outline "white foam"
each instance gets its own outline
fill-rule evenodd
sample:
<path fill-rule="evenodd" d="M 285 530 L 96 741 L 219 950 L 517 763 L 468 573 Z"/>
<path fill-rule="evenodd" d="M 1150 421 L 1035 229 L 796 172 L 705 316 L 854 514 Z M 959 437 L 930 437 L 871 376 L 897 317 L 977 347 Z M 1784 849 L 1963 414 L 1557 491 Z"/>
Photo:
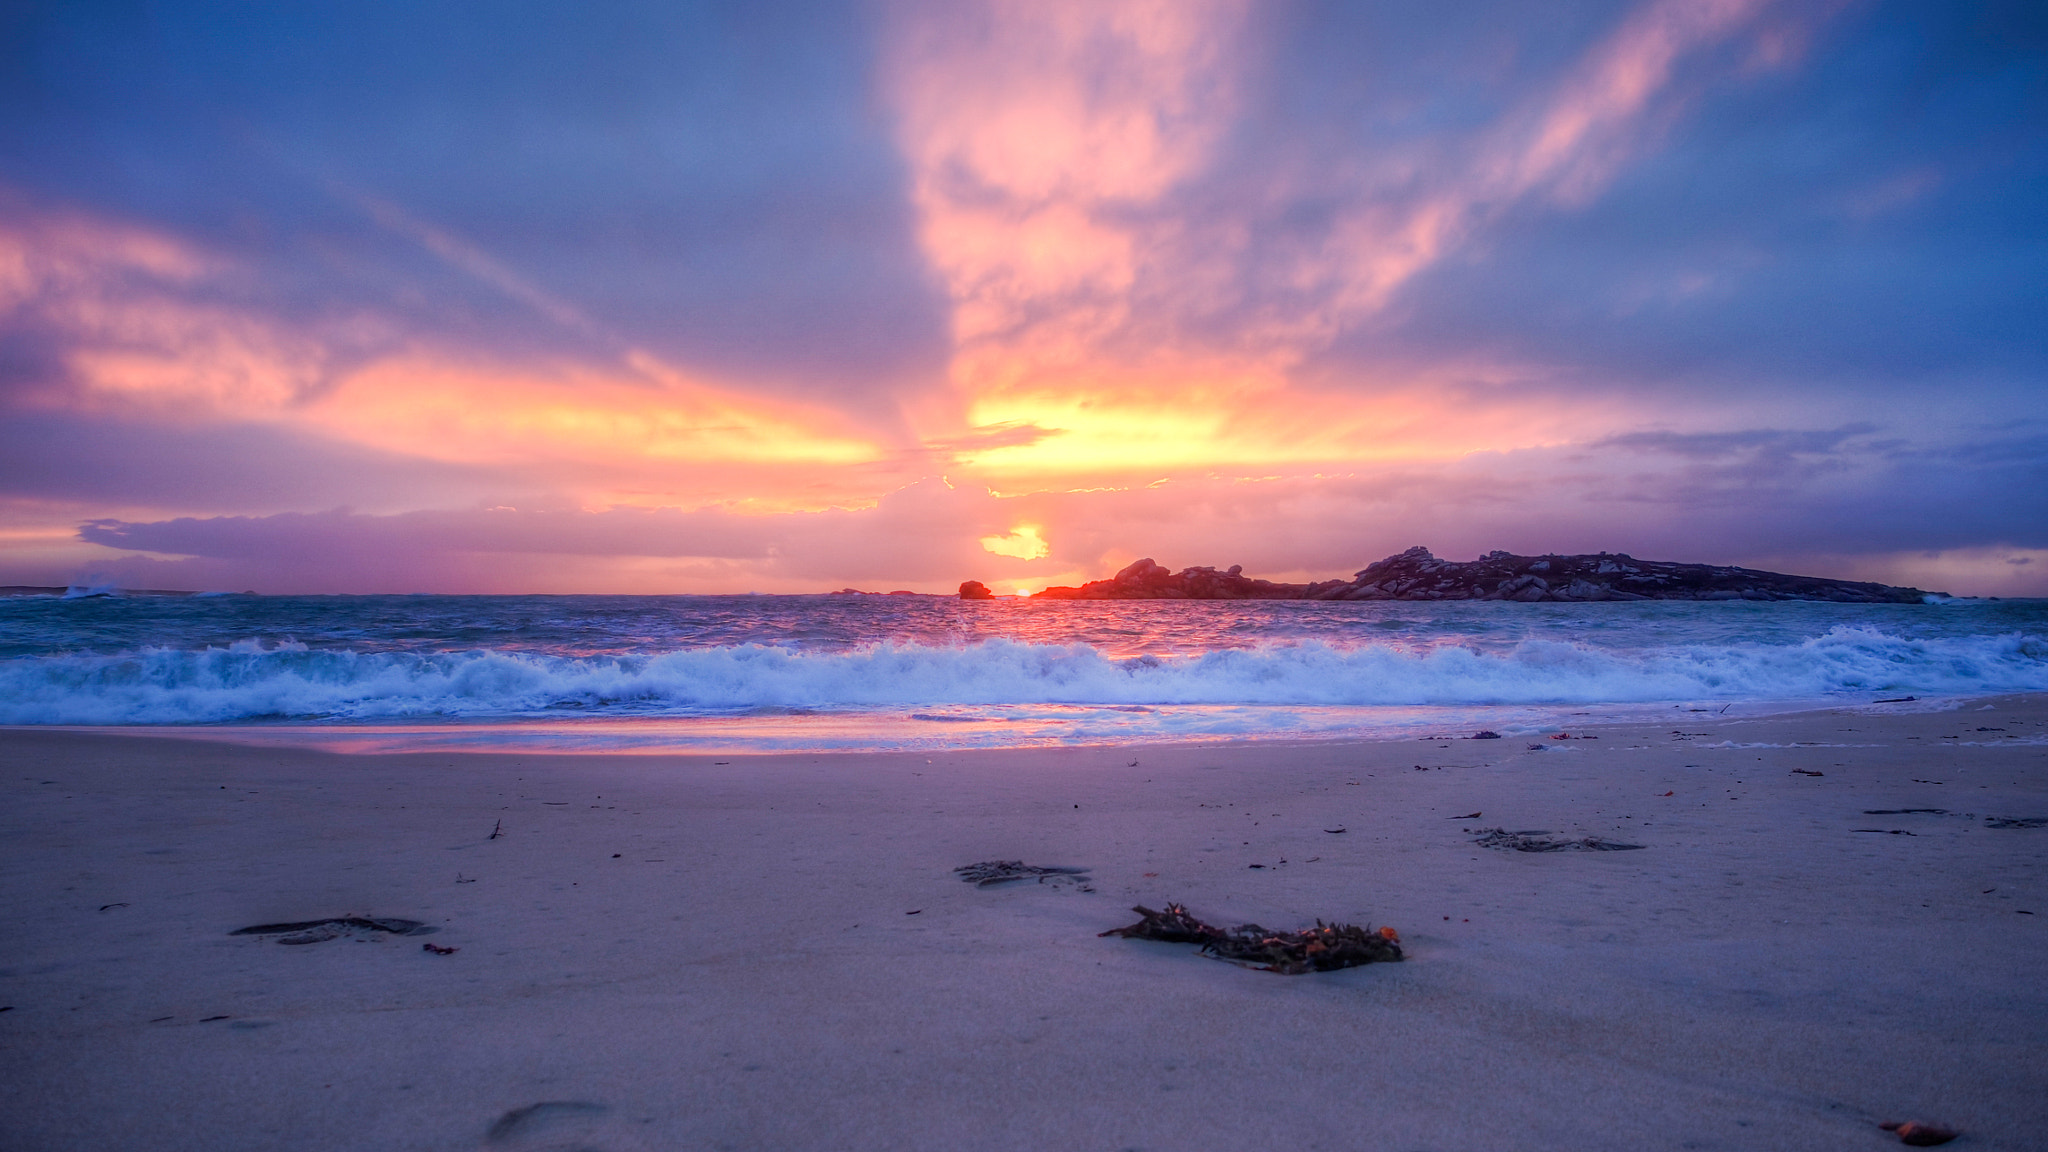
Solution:
<path fill-rule="evenodd" d="M 1867 628 L 1838 628 L 1823 636 L 1792 645 L 1679 646 L 1630 652 L 1536 639 L 1497 654 L 1459 647 L 1337 646 L 1314 642 L 1209 652 L 1198 656 L 1115 660 L 1086 645 L 1037 645 L 998 640 L 957 647 L 886 644 L 835 653 L 756 645 L 699 648 L 646 656 L 576 658 L 489 650 L 433 654 L 314 650 L 302 644 L 241 641 L 224 648 L 18 658 L 0 663 L 0 724 L 215 723 L 267 719 L 346 720 L 594 715 L 722 715 L 763 708 L 818 709 L 1014 704 L 1376 706 L 1643 704 L 1671 701 L 1785 701 L 1886 694 L 1957 695 L 2048 690 L 2048 639 L 2018 635 L 1906 640 Z"/>

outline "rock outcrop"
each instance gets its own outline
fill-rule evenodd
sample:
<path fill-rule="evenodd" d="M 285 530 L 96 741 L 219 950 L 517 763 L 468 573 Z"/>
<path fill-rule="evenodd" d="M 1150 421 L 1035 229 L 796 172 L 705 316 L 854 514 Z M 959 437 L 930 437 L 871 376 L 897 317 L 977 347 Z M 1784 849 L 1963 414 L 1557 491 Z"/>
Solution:
<path fill-rule="evenodd" d="M 1193 567 L 1174 573 L 1149 558 L 1136 561 L 1108 580 L 1090 582 L 1078 588 L 1055 586 L 1034 594 L 1033 598 L 1058 599 L 1310 599 L 1315 591 L 1344 585 L 1345 581 L 1335 580 L 1313 585 L 1288 584 L 1244 577 L 1238 565 L 1222 572 L 1212 567 Z"/>
<path fill-rule="evenodd" d="M 1665 599 L 1694 600 L 1798 600 L 1855 603 L 1920 603 L 1930 595 L 1918 589 L 1790 575 L 1735 567 L 1636 560 L 1626 554 L 1521 556 L 1498 550 L 1469 563 L 1436 559 L 1426 548 L 1416 547 L 1368 566 L 1350 579 L 1291 585 L 1245 577 L 1237 565 L 1225 571 L 1198 566 L 1174 573 L 1149 558 L 1132 563 L 1111 578 L 1074 587 L 1051 587 L 1033 596 L 1048 599 L 1234 599 L 1594 601 Z"/>
<path fill-rule="evenodd" d="M 994 595 L 988 587 L 979 581 L 970 580 L 962 583 L 959 588 L 958 595 L 961 600 L 986 600 L 993 599 Z"/>

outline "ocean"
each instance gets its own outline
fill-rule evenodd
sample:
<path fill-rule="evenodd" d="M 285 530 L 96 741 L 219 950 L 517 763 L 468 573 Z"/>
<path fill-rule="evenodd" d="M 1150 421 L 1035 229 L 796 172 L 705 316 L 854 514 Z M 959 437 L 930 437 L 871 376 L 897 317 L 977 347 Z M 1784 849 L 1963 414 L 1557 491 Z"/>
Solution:
<path fill-rule="evenodd" d="M 1966 600 L 1914 605 L 1663 601 L 1571 604 L 1479 602 L 964 601 L 934 596 L 235 596 L 0 599 L 0 724 L 129 727 L 364 750 L 492 749 L 629 751 L 949 748 L 1415 736 L 1492 730 L 1512 738 L 1587 723 L 1743 715 L 1916 697 L 1907 707 L 1950 707 L 1975 695 L 2048 690 L 2048 600 Z"/>

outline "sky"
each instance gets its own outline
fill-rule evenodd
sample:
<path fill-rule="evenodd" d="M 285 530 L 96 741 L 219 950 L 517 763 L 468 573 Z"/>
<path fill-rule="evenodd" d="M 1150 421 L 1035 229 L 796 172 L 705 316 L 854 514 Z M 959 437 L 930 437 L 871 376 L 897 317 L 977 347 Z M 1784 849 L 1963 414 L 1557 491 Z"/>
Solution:
<path fill-rule="evenodd" d="M 88 584 L 294 593 L 947 591 L 976 578 L 1004 593 L 1102 577 L 1140 556 L 1282 579 L 1332 578 L 1419 543 L 1441 555 L 1612 551 L 1991 595 L 2048 596 L 2048 9 L 2032 0 L 1440 0 L 1436 3 L 1053 0 L 555 4 L 352 1 L 108 2 L 0 4 L 0 584 Z"/>

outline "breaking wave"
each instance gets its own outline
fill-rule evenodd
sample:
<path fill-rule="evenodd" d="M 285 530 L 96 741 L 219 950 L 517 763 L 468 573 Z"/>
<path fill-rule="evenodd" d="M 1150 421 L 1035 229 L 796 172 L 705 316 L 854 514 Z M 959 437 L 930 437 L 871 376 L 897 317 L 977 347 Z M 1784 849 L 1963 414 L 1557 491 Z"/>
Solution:
<path fill-rule="evenodd" d="M 177 724 L 270 721 L 533 718 L 569 715 L 712 716 L 782 709 L 827 711 L 948 705 L 1553 705 L 1715 700 L 1803 700 L 1854 695 L 1959 695 L 2048 690 L 2048 639 L 2026 634 L 1910 639 L 1863 627 L 1838 627 L 1795 644 L 1698 645 L 1626 650 L 1533 639 L 1493 654 L 1459 646 L 1337 645 L 1303 642 L 1175 657 L 1112 658 L 1085 644 L 1053 645 L 993 640 L 962 646 L 883 644 L 832 652 L 753 644 L 691 649 L 643 656 L 572 657 L 488 649 L 441 653 L 347 651 L 253 641 L 199 650 L 146 649 L 118 655 L 35 655 L 0 662 L 0 724 Z"/>

